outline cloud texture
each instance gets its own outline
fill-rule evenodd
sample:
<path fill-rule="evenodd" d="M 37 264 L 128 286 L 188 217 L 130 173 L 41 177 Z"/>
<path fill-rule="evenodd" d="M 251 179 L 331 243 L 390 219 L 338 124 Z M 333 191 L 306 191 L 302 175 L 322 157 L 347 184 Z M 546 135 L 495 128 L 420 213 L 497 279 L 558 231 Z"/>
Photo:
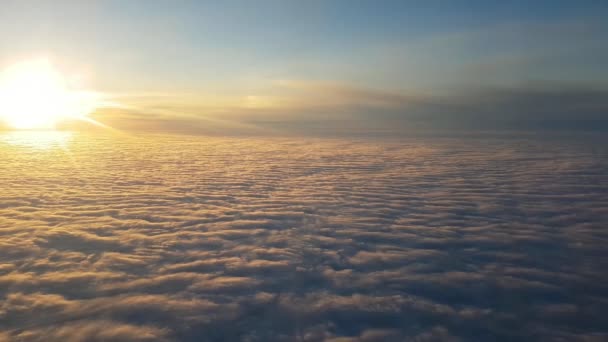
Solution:
<path fill-rule="evenodd" d="M 608 338 L 608 278 L 604 271 L 608 266 L 606 225 L 608 221 L 608 151 L 599 144 L 528 139 L 424 139 L 395 141 L 338 139 L 226 138 L 170 136 L 127 137 L 66 134 L 43 140 L 3 133 L 0 140 L 0 340 L 17 341 L 434 341 L 547 339 L 552 340 L 600 340 Z"/>

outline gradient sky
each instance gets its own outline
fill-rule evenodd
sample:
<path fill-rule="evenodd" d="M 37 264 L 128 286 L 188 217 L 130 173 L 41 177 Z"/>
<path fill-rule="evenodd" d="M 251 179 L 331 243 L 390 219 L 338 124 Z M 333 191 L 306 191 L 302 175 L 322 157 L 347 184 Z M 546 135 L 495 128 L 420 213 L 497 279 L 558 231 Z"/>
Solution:
<path fill-rule="evenodd" d="M 29 58 L 48 57 L 61 68 L 84 78 L 90 86 L 146 111 L 168 117 L 238 114 L 247 118 L 273 116 L 325 119 L 342 114 L 365 116 L 390 106 L 388 117 L 417 115 L 423 117 L 462 111 L 463 101 L 468 111 L 480 112 L 489 91 L 498 102 L 521 103 L 520 97 L 511 102 L 512 92 L 543 93 L 539 101 L 567 96 L 599 93 L 603 97 L 608 75 L 608 48 L 605 42 L 608 26 L 605 21 L 608 8 L 605 1 L 510 1 L 506 3 L 475 1 L 442 2 L 438 1 L 222 1 L 85 1 L 3 1 L 0 7 L 0 63 L 5 64 Z M 604 102 L 596 105 L 589 121 L 598 121 L 597 108 L 606 109 Z M 536 98 L 530 109 L 539 107 Z"/>

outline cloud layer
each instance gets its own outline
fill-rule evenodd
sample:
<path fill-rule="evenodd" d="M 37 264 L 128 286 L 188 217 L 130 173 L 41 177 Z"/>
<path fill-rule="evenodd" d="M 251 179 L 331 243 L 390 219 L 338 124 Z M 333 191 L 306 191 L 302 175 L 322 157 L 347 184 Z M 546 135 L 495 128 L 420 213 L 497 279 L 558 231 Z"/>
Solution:
<path fill-rule="evenodd" d="M 272 139 L 165 136 L 133 137 L 66 135 L 45 139 L 8 134 L 1 135 L 0 216 L 0 341 L 322 341 L 431 341 L 544 339 L 548 340 L 607 339 L 608 280 L 604 271 L 608 265 L 606 225 L 608 221 L 608 151 L 602 146 L 584 142 L 542 141 L 531 139 L 425 139 L 393 141 L 332 139 Z"/>
<path fill-rule="evenodd" d="M 270 81 L 267 88 L 251 95 L 237 93 L 223 97 L 207 97 L 201 94 L 159 96 L 155 94 L 126 95 L 116 98 L 115 102 L 125 104 L 114 108 L 102 108 L 95 115 L 96 119 L 113 127 L 128 130 L 198 134 L 229 135 L 267 135 L 368 136 L 372 135 L 395 136 L 409 136 L 423 132 L 433 134 L 438 132 L 495 131 L 562 132 L 607 132 L 608 126 L 608 89 L 596 85 L 553 82 L 540 82 L 512 87 L 478 87 L 462 86 L 443 93 L 395 92 L 356 86 L 347 83 L 292 81 Z"/>

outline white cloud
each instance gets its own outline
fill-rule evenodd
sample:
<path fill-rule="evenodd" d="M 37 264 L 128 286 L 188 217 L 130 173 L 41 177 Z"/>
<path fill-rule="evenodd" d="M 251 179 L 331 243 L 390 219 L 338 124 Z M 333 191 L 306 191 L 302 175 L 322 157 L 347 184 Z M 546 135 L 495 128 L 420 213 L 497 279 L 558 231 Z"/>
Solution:
<path fill-rule="evenodd" d="M 75 135 L 65 150 L 57 148 L 42 151 L 0 142 L 3 159 L 0 190 L 0 340 L 29 341 L 108 341 L 289 340 L 412 341 L 497 339 L 558 338 L 572 339 L 606 335 L 606 318 L 605 238 L 608 168 L 603 147 L 586 144 L 515 139 L 378 140 L 190 137 L 185 136 L 111 137 L 100 135 Z"/>

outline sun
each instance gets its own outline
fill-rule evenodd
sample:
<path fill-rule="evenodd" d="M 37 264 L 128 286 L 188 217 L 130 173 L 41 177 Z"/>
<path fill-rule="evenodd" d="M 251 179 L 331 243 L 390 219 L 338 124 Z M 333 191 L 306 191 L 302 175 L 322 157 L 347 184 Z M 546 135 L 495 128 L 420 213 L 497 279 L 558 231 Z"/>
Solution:
<path fill-rule="evenodd" d="M 0 120 L 15 129 L 54 129 L 58 123 L 69 120 L 80 120 L 91 121 L 86 117 L 95 110 L 99 103 L 99 99 L 96 93 L 77 89 L 69 85 L 66 78 L 47 60 L 24 61 L 11 66 L 0 73 Z"/>

